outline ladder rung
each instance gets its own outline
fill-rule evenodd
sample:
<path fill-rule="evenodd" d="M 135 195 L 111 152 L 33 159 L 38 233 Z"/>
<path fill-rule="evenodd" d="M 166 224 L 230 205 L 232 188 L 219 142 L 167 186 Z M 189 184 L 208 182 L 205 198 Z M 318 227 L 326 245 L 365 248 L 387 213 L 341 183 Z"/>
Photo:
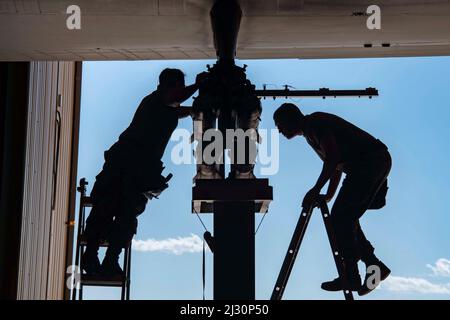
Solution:
<path fill-rule="evenodd" d="M 87 241 L 84 235 L 83 234 L 80 238 L 79 245 L 81 246 L 85 246 L 87 245 Z M 101 240 L 99 244 L 100 247 L 109 247 L 109 242 L 106 240 Z M 128 243 L 127 247 L 123 249 L 126 249 L 130 247 L 131 243 Z"/>
<path fill-rule="evenodd" d="M 81 277 L 80 282 L 82 285 L 89 286 L 102 286 L 121 287 L 127 282 L 127 278 L 124 276 L 107 277 L 103 276 L 95 275 L 90 275 L 82 274 Z"/>
<path fill-rule="evenodd" d="M 80 244 L 81 246 L 85 246 L 87 245 L 87 241 L 84 235 L 82 235 L 80 239 L 79 245 Z M 99 245 L 101 246 L 99 247 L 107 247 L 109 246 L 109 242 L 106 240 L 101 240 Z"/>
<path fill-rule="evenodd" d="M 92 207 L 92 203 L 91 198 L 90 196 L 82 196 L 81 199 L 81 206 L 84 207 Z"/>

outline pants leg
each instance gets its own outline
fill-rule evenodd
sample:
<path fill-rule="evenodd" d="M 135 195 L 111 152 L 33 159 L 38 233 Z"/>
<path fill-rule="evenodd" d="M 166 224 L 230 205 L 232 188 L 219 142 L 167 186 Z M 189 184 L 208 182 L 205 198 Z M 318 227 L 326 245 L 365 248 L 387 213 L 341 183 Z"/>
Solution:
<path fill-rule="evenodd" d="M 126 175 L 122 177 L 120 188 L 120 193 L 118 196 L 118 206 L 116 210 L 115 218 L 111 226 L 111 231 L 108 237 L 111 247 L 118 248 L 125 248 L 132 239 L 137 229 L 137 218 L 145 209 L 146 204 L 148 200 L 139 189 L 137 189 L 133 179 Z"/>
<path fill-rule="evenodd" d="M 374 254 L 374 248 L 370 242 L 367 239 L 364 234 L 362 229 L 361 228 L 359 221 L 356 222 L 357 225 L 356 234 L 356 241 L 358 248 L 358 250 L 362 260 L 365 261 L 369 260 Z"/>
<path fill-rule="evenodd" d="M 117 173 L 111 170 L 102 170 L 99 175 L 97 175 L 91 194 L 91 198 L 93 206 L 89 215 L 86 221 L 86 225 L 84 233 L 88 242 L 88 245 L 93 245 L 97 246 L 99 241 L 106 238 L 108 232 L 113 222 L 117 205 L 117 190 L 113 187 L 119 183 L 119 177 Z"/>
<path fill-rule="evenodd" d="M 137 216 L 143 212 L 148 200 L 143 194 L 155 185 L 159 187 L 164 179 L 161 175 L 163 168 L 161 161 L 142 157 L 138 154 L 131 154 L 137 150 L 120 149 L 117 144 L 105 153 L 105 162 L 102 170 L 97 177 L 91 195 L 93 207 L 89 216 L 86 221 L 85 234 L 87 238 L 89 251 L 95 254 L 98 250 L 98 242 L 103 239 L 110 241 L 110 247 L 108 251 L 120 252 L 131 240 L 137 229 Z"/>
<path fill-rule="evenodd" d="M 374 249 L 363 233 L 359 222 L 360 217 L 364 214 L 376 193 L 385 180 L 389 172 L 391 165 L 389 153 L 377 155 L 356 167 L 351 172 L 347 174 L 332 209 L 331 214 L 339 247 L 345 259 L 351 259 L 358 260 L 367 255 L 373 255 Z"/>

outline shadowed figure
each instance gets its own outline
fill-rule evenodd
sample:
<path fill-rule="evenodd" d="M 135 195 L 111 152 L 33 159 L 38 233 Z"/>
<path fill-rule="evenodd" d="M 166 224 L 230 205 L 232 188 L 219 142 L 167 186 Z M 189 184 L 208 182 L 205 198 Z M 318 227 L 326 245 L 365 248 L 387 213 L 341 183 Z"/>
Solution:
<path fill-rule="evenodd" d="M 161 159 L 172 134 L 178 124 L 178 119 L 192 115 L 192 108 L 180 107 L 180 103 L 186 100 L 197 90 L 199 85 L 207 76 L 203 73 L 197 75 L 195 84 L 186 87 L 183 72 L 177 69 L 165 69 L 160 73 L 158 89 L 144 98 L 138 107 L 130 125 L 120 136 L 117 142 L 113 144 L 111 148 L 104 153 L 105 160 L 102 171 L 96 176 L 96 180 L 91 193 L 91 198 L 93 206 L 86 223 L 85 235 L 87 243 L 86 249 L 81 260 L 81 266 L 84 272 L 91 274 L 100 274 L 110 276 L 124 274 L 118 262 L 119 256 L 123 248 L 129 244 L 137 228 L 137 216 L 144 211 L 148 200 L 145 193 L 161 191 L 167 187 L 166 180 L 161 174 L 164 168 Z M 99 243 L 105 239 L 109 244 L 104 260 L 101 265 L 98 257 Z"/>
<path fill-rule="evenodd" d="M 331 211 L 331 216 L 338 244 L 344 260 L 350 289 L 364 295 L 371 291 L 390 274 L 390 269 L 375 256 L 373 246 L 366 238 L 359 223 L 361 216 L 369 209 L 379 209 L 385 205 L 385 199 L 387 191 L 387 177 L 391 168 L 391 158 L 386 145 L 363 130 L 337 116 L 322 112 L 317 112 L 304 116 L 297 106 L 291 103 L 285 103 L 278 108 L 273 116 L 275 123 L 279 130 L 288 140 L 298 136 L 304 136 L 307 142 L 323 161 L 323 167 L 317 182 L 305 195 L 302 203 L 303 207 L 308 208 L 317 203 L 321 189 L 329 182 L 326 197 L 327 203 L 332 199 L 339 185 L 343 171 L 346 175 Z M 339 278 L 322 284 L 322 289 L 329 291 L 342 291 L 342 284 Z M 366 276 L 362 285 L 357 265 L 360 259 L 366 264 Z M 373 279 L 372 274 L 379 279 Z"/>

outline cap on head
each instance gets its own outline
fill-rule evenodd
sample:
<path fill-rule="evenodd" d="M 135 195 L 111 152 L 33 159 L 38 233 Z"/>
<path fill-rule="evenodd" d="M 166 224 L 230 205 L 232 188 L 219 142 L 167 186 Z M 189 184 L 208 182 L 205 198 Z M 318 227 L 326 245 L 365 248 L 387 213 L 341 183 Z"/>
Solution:
<path fill-rule="evenodd" d="M 166 68 L 160 73 L 159 78 L 159 82 L 158 89 L 165 89 L 172 88 L 176 86 L 178 82 L 181 82 L 184 86 L 184 79 L 185 75 L 181 70 L 173 68 Z"/>

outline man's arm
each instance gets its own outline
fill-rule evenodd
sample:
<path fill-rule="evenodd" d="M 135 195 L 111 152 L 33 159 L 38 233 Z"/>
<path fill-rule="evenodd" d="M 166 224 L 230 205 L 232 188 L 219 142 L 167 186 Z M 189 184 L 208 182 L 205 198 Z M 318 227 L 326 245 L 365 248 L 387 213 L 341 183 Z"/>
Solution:
<path fill-rule="evenodd" d="M 323 137 L 320 143 L 321 148 L 325 153 L 325 158 L 323 166 L 322 171 L 314 187 L 313 188 L 318 190 L 319 192 L 335 172 L 338 164 L 340 160 L 340 155 L 337 144 L 333 135 L 332 134 L 328 134 Z"/>
<path fill-rule="evenodd" d="M 192 96 L 198 89 L 198 85 L 199 84 L 195 83 L 191 85 L 178 90 L 172 90 L 170 95 L 167 98 L 167 103 L 180 102 L 180 103 L 186 100 Z"/>
<path fill-rule="evenodd" d="M 208 75 L 208 73 L 207 72 L 203 72 L 197 75 L 195 83 L 191 85 L 184 87 L 183 89 L 176 92 L 174 90 L 171 97 L 169 97 L 169 103 L 178 102 L 182 102 L 186 100 L 192 96 L 199 88 L 200 84 L 207 79 Z"/>
<path fill-rule="evenodd" d="M 328 187 L 326 195 L 326 200 L 327 202 L 331 201 L 335 194 L 340 182 L 342 175 L 342 171 L 340 170 L 335 170 L 334 174 L 331 176 Z"/>
<path fill-rule="evenodd" d="M 331 133 L 327 133 L 321 140 L 320 145 L 322 149 L 325 153 L 325 158 L 321 173 L 316 183 L 313 187 L 305 196 L 302 203 L 302 207 L 309 207 L 313 205 L 317 202 L 320 191 L 335 172 L 338 164 L 340 160 L 340 153 L 336 142 L 334 137 Z"/>

